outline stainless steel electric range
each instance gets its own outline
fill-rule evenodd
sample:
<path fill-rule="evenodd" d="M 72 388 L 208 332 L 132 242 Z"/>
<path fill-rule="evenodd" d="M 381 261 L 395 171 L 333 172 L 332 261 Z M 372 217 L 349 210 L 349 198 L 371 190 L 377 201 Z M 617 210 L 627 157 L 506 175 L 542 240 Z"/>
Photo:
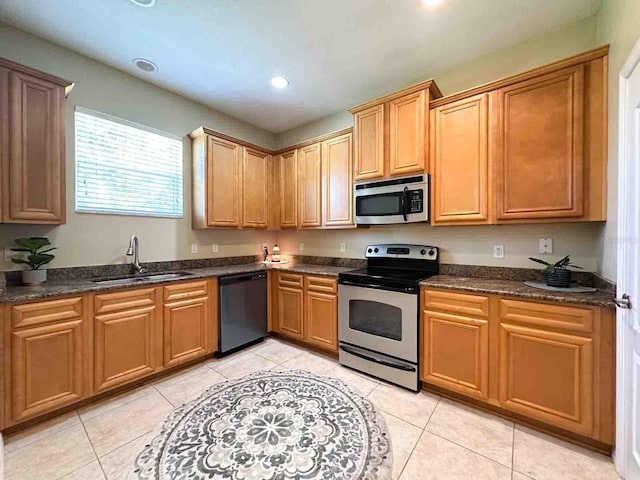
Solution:
<path fill-rule="evenodd" d="M 419 281 L 439 273 L 438 248 L 421 245 L 389 244 L 385 245 L 371 245 L 366 248 L 367 268 L 340 273 L 338 281 L 339 362 L 343 365 L 415 391 L 419 389 L 418 353 L 419 337 Z"/>

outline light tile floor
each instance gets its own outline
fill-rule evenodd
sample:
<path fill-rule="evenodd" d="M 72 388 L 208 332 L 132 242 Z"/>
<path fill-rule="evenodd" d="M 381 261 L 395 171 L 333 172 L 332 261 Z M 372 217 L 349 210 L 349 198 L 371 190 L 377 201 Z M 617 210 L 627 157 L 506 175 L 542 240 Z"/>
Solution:
<path fill-rule="evenodd" d="M 126 393 L 60 416 L 5 438 L 5 480 L 126 480 L 129 468 L 149 433 L 172 409 L 193 398 L 212 384 L 260 370 L 306 369 L 315 373 L 339 378 L 367 396 L 382 410 L 392 438 L 394 462 L 392 478 L 405 480 L 422 479 L 589 480 L 618 479 L 610 458 L 517 425 L 511 422 L 425 392 L 415 394 L 361 375 L 339 365 L 331 358 L 309 352 L 276 339 L 267 339 L 265 342 L 220 360 L 205 362 Z"/>

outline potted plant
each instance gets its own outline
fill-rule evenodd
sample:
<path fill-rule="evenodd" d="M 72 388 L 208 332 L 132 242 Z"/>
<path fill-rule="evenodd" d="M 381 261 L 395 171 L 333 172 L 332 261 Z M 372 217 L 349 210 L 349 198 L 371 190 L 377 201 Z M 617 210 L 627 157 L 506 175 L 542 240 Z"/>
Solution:
<path fill-rule="evenodd" d="M 40 268 L 50 262 L 56 257 L 48 252 L 55 250 L 55 247 L 45 248 L 52 244 L 47 237 L 29 237 L 27 238 L 18 238 L 13 241 L 19 246 L 11 248 L 11 251 L 25 253 L 26 255 L 12 257 L 12 262 L 18 264 L 23 264 L 28 266 L 28 270 L 23 270 L 22 275 L 23 284 L 31 286 L 40 285 L 46 281 L 46 270 Z"/>
<path fill-rule="evenodd" d="M 545 265 L 545 269 L 543 271 L 543 277 L 546 284 L 550 286 L 566 288 L 570 286 L 571 282 L 571 270 L 567 269 L 570 267 L 581 269 L 582 267 L 576 265 L 571 262 L 569 254 L 555 263 L 550 263 L 540 259 L 529 257 L 530 260 Z"/>

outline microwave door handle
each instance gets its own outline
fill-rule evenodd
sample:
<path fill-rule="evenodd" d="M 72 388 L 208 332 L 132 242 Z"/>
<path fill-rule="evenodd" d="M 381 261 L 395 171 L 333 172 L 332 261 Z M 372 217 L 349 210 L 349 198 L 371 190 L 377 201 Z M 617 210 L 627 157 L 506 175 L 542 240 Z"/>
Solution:
<path fill-rule="evenodd" d="M 405 185 L 402 195 L 401 200 L 401 209 L 404 221 L 408 221 L 408 189 Z"/>

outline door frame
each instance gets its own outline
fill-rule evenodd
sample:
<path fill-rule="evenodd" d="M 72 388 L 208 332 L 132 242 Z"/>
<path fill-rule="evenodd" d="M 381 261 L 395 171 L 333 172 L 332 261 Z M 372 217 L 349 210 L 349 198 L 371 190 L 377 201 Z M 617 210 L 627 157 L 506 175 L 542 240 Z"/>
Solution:
<path fill-rule="evenodd" d="M 619 200 L 625 198 L 629 187 L 628 182 L 631 159 L 626 155 L 626 147 L 629 134 L 629 128 L 626 117 L 626 105 L 628 101 L 628 82 L 635 69 L 640 67 L 640 40 L 639 38 L 622 67 L 619 76 L 618 133 L 618 196 L 617 219 L 618 223 L 617 232 L 617 286 L 624 284 L 623 276 L 626 272 L 623 266 L 627 257 L 625 244 L 620 240 L 630 235 L 628 221 L 629 212 L 625 202 Z M 625 460 L 630 453 L 630 445 L 626 444 L 625 425 L 629 425 L 630 419 L 625 418 L 625 398 L 631 394 L 632 386 L 626 374 L 625 361 L 628 354 L 628 328 L 617 328 L 616 335 L 616 442 L 613 454 L 614 463 L 619 474 L 625 478 Z M 624 292 L 618 291 L 619 296 Z M 638 302 L 640 299 L 632 299 Z M 639 188 L 640 184 L 634 187 Z"/>

